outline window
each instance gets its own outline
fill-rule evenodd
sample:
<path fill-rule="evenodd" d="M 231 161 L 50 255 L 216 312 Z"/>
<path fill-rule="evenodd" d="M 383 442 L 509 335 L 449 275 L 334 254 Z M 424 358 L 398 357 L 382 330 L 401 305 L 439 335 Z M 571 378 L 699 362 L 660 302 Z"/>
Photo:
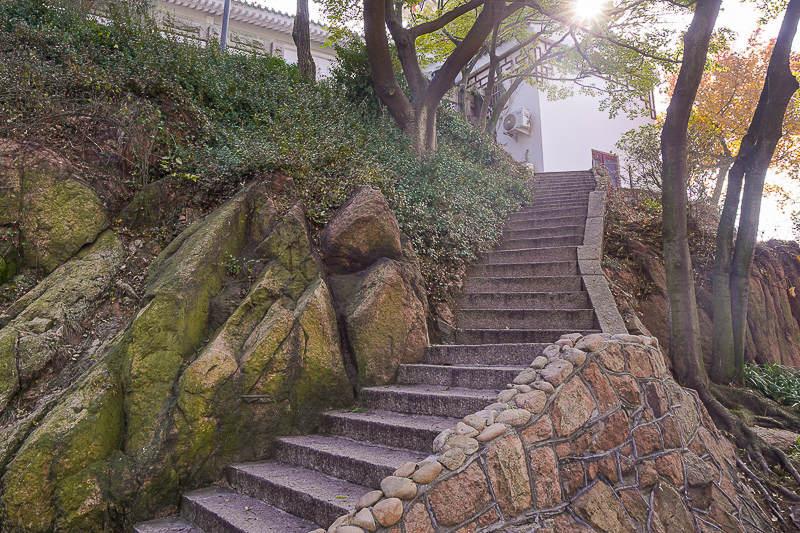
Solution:
<path fill-rule="evenodd" d="M 614 155 L 602 152 L 596 150 L 592 150 L 592 166 L 601 166 L 607 169 L 611 180 L 614 186 L 619 187 L 620 183 L 618 157 Z"/>

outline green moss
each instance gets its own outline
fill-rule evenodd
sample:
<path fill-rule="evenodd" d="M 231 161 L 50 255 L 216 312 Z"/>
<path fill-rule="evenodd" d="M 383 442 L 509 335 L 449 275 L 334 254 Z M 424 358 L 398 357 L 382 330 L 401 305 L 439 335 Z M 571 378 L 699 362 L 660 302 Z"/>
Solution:
<path fill-rule="evenodd" d="M 56 177 L 59 171 L 54 169 L 41 168 L 33 171 L 24 171 L 21 178 L 24 195 L 25 208 L 22 212 L 21 223 L 23 257 L 26 265 L 40 269 L 43 273 L 49 273 L 66 261 L 87 244 L 92 242 L 109 224 L 103 204 L 91 188 L 70 179 L 62 180 Z"/>
<path fill-rule="evenodd" d="M 88 374 L 68 398 L 54 409 L 28 439 L 8 466 L 3 478 L 3 493 L 0 500 L 4 514 L 4 526 L 13 531 L 27 531 L 31 533 L 45 533 L 53 530 L 53 520 L 57 517 L 62 520 L 66 515 L 58 503 L 61 496 L 71 502 L 70 490 L 81 477 L 88 479 L 89 473 L 80 473 L 92 464 L 108 458 L 121 445 L 124 427 L 121 406 L 121 393 L 106 366 L 101 364 Z M 85 501 L 86 507 L 104 506 L 101 497 L 97 502 Z"/>
<path fill-rule="evenodd" d="M 62 511 L 55 522 L 57 531 L 69 532 L 102 531 L 107 520 L 109 502 L 107 497 L 109 481 L 108 464 L 104 461 L 91 464 L 79 472 L 62 480 L 59 484 L 54 496 L 55 505 Z"/>
<path fill-rule="evenodd" d="M 12 279 L 14 275 L 18 272 L 18 266 L 19 258 L 17 248 L 10 242 L 0 240 L 0 284 L 3 284 Z"/>
<path fill-rule="evenodd" d="M 16 364 L 16 344 L 19 334 L 15 329 L 6 327 L 0 330 L 0 412 L 4 411 L 9 402 L 14 396 L 19 388 L 19 377 Z"/>

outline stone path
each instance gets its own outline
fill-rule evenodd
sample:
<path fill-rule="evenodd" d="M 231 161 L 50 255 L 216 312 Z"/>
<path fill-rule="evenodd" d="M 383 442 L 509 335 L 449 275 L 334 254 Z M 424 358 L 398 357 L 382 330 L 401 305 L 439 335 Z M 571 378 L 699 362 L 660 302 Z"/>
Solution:
<path fill-rule="evenodd" d="M 180 516 L 139 524 L 133 529 L 138 533 L 268 532 L 303 533 L 329 525 L 338 517 L 351 511 L 361 496 L 380 487 L 380 481 L 408 462 L 417 462 L 430 455 L 433 439 L 442 431 L 453 427 L 466 415 L 482 409 L 548 345 L 565 333 L 599 333 L 598 321 L 578 271 L 577 247 L 582 245 L 589 195 L 596 183 L 590 172 L 537 174 L 532 205 L 509 217 L 500 247 L 483 255 L 479 263 L 470 269 L 459 303 L 454 344 L 428 347 L 426 364 L 401 365 L 395 385 L 361 389 L 357 408 L 350 411 L 334 411 L 323 414 L 318 435 L 278 438 L 271 461 L 228 466 L 225 485 L 198 490 L 183 496 Z"/>

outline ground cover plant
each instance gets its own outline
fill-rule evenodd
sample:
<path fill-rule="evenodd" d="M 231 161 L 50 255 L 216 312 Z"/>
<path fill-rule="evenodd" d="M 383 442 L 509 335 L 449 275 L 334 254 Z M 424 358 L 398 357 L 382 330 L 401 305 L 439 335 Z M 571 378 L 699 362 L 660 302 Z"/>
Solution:
<path fill-rule="evenodd" d="M 504 216 L 524 203 L 526 170 L 512 161 L 489 137 L 442 109 L 439 150 L 424 157 L 415 157 L 411 144 L 370 94 L 366 56 L 357 42 L 349 44 L 350 54 L 329 80 L 311 84 L 301 79 L 296 68 L 276 58 L 221 54 L 215 46 L 195 47 L 160 32 L 144 2 L 93 4 L 91 13 L 78 1 L 0 0 L 0 138 L 37 143 L 59 150 L 79 167 L 114 212 L 150 182 L 166 179 L 194 202 L 211 208 L 249 181 L 277 173 L 293 179 L 289 197 L 303 201 L 311 220 L 321 228 L 355 188 L 367 183 L 382 190 L 420 257 L 430 297 L 442 301 L 457 284 L 466 262 L 496 242 Z"/>

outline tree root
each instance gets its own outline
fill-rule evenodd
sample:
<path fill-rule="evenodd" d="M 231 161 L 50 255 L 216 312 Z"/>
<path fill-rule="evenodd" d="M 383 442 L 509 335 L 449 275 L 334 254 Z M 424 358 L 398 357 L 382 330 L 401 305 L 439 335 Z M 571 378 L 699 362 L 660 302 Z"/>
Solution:
<path fill-rule="evenodd" d="M 781 510 L 779 505 L 772 497 L 769 491 L 765 488 L 761 478 L 754 473 L 743 461 L 737 457 L 736 462 L 737 466 L 747 475 L 760 491 L 764 499 L 768 504 L 772 512 L 786 529 L 788 525 L 783 518 Z"/>
<path fill-rule="evenodd" d="M 767 480 L 772 473 L 770 465 L 782 467 L 800 487 L 800 474 L 782 450 L 768 444 L 729 409 L 740 409 L 755 404 L 749 396 L 741 394 L 741 390 L 721 386 L 711 383 L 707 386 L 701 386 L 695 389 L 718 428 L 728 433 L 737 446 L 745 451 L 751 463 L 758 465 L 763 473 L 763 476 L 756 474 L 737 457 L 737 464 L 754 483 L 778 520 L 788 529 L 779 505 L 764 485 L 776 486 Z M 771 415 L 777 414 L 777 420 L 789 421 L 799 417 L 775 404 L 764 411 Z M 792 491 L 782 488 L 777 490 L 791 501 L 800 501 L 796 495 L 788 496 Z M 738 396 L 734 397 L 730 392 L 735 390 Z M 744 402 L 737 402 L 736 398 L 743 398 Z M 728 405 L 723 405 L 720 400 L 724 401 Z"/>
<path fill-rule="evenodd" d="M 740 410 L 744 409 L 752 413 L 760 425 L 795 431 L 800 427 L 800 414 L 790 409 L 786 408 L 767 398 L 748 389 L 720 385 L 711 383 L 709 386 L 714 397 L 728 409 Z"/>

